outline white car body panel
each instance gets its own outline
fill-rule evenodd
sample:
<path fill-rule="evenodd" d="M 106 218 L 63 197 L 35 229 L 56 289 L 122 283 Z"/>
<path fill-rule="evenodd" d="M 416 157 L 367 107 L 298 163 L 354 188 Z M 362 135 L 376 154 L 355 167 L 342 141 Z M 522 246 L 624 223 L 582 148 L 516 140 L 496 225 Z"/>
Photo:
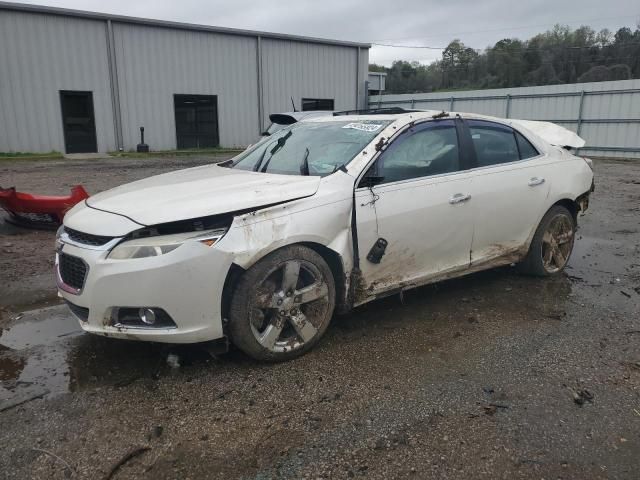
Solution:
<path fill-rule="evenodd" d="M 573 201 L 590 190 L 594 176 L 586 161 L 550 144 L 542 136 L 516 121 L 462 113 L 462 118 L 478 118 L 512 126 L 523 133 L 540 152 L 540 156 L 527 160 L 363 188 L 356 185 L 379 154 L 377 147 L 393 139 L 412 122 L 429 121 L 435 112 L 415 112 L 401 115 L 341 116 L 339 121 L 364 119 L 391 121 L 347 166 L 326 178 L 268 174 L 208 166 L 166 174 L 133 183 L 97 195 L 72 209 L 65 218 L 65 227 L 95 235 L 121 237 L 147 226 L 238 211 L 226 234 L 211 247 L 194 241 L 185 243 L 169 253 L 155 257 L 124 260 L 108 259 L 108 250 L 94 250 L 71 243 L 62 243 L 61 252 L 82 258 L 89 267 L 83 290 L 76 295 L 60 287 L 60 295 L 75 305 L 89 309 L 88 319 L 80 324 L 89 332 L 123 338 L 186 343 L 217 339 L 223 337 L 223 287 L 232 265 L 247 270 L 267 254 L 288 245 L 303 243 L 326 250 L 339 259 L 345 277 L 335 279 L 350 297 L 343 299 L 353 307 L 388 293 L 520 259 L 525 253 L 543 213 L 560 200 Z M 178 326 L 173 329 L 147 329 L 112 326 L 109 312 L 115 307 L 157 307 L 166 310 Z M 380 236 L 390 242 L 379 265 L 367 261 L 365 256 Z M 457 193 L 470 195 L 469 201 L 452 205 L 449 201 Z M 310 122 L 334 121 L 333 116 L 306 120 Z M 529 180 L 544 177 L 544 183 L 528 186 Z M 356 231 L 352 229 L 354 200 Z M 354 232 L 359 242 L 354 246 Z"/>
<path fill-rule="evenodd" d="M 150 225 L 237 211 L 273 204 L 313 195 L 317 191 L 320 181 L 320 177 L 291 176 L 268 174 L 225 168 L 213 164 L 159 175 L 128 184 L 98 194 L 87 199 L 87 204 L 94 208 L 123 215 L 142 225 Z M 149 203 L 153 202 L 154 208 L 149 208 Z M 236 194 L 241 189 L 242 195 Z"/>
<path fill-rule="evenodd" d="M 549 177 L 547 166 L 549 159 L 547 155 L 512 163 L 481 168 L 472 170 L 471 200 L 470 205 L 474 218 L 473 241 L 471 247 L 471 264 L 473 265 L 506 255 L 512 255 L 516 258 L 526 252 L 527 242 L 532 230 L 532 219 L 537 218 L 546 211 L 546 202 L 551 181 L 546 179 Z"/>
<path fill-rule="evenodd" d="M 89 318 L 81 323 L 82 328 L 89 332 L 120 338 L 176 343 L 192 343 L 222 337 L 221 309 L 221 297 L 225 276 L 211 275 L 211 272 L 229 271 L 233 258 L 228 252 L 212 249 L 196 242 L 186 243 L 170 253 L 156 257 L 143 258 L 132 261 L 111 260 L 107 258 L 108 252 L 81 248 L 68 244 L 62 245 L 62 252 L 79 257 L 91 266 L 82 293 L 75 295 L 59 288 L 59 292 L 62 297 L 75 305 L 89 309 Z M 180 328 L 164 329 L 150 329 L 117 327 L 112 325 L 111 312 L 114 307 L 162 307 L 178 324 Z"/>
<path fill-rule="evenodd" d="M 421 279 L 464 268 L 469 265 L 469 253 L 473 227 L 472 210 L 462 203 L 453 205 L 449 202 L 454 195 L 469 192 L 471 188 L 471 177 L 467 171 L 385 184 L 371 188 L 358 188 L 356 195 L 356 204 L 358 223 L 358 235 L 361 257 L 365 257 L 378 238 L 383 238 L 389 242 L 383 262 L 376 264 L 365 261 L 361 263 L 362 274 L 366 283 L 368 296 L 374 296 L 393 289 L 419 283 Z"/>
<path fill-rule="evenodd" d="M 64 221 L 65 226 L 72 229 L 85 232 L 90 232 L 95 235 L 120 237 L 144 226 L 124 216 L 117 215 L 92 208 L 88 208 L 85 201 L 76 205 L 65 214 Z"/>
<path fill-rule="evenodd" d="M 236 246 L 233 251 L 236 264 L 246 269 L 267 254 L 285 245 L 308 242 L 323 245 L 339 253 L 347 263 L 351 265 L 350 225 L 353 178 L 341 171 L 323 179 L 318 193 L 314 196 L 289 203 L 245 214 L 236 218 L 229 231 L 221 243 L 222 248 L 227 244 Z"/>
<path fill-rule="evenodd" d="M 547 142 L 552 145 L 564 147 L 565 146 L 573 148 L 580 148 L 584 146 L 586 142 L 574 132 L 551 122 L 511 119 L 508 123 L 515 128 L 522 127 L 529 132 L 533 133 Z"/>

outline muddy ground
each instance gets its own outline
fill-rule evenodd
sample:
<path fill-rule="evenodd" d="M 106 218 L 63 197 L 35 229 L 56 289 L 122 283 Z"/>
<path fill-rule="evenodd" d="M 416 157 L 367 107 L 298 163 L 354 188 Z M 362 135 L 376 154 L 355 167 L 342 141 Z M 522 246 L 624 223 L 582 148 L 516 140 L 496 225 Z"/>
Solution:
<path fill-rule="evenodd" d="M 581 218 L 577 244 L 566 274 L 554 279 L 523 278 L 507 267 L 407 292 L 403 306 L 396 296 L 375 302 L 343 317 L 336 317 L 320 345 L 301 359 L 278 365 L 261 365 L 236 352 L 214 359 L 200 346 L 171 347 L 107 339 L 84 334 L 53 294 L 51 267 L 53 233 L 4 229 L 0 235 L 0 457 L 0 478 L 147 478 L 151 479 L 242 478 L 528 478 L 563 479 L 608 478 L 637 479 L 640 471 L 640 163 L 596 162 L 597 186 L 588 215 Z M 153 173 L 203 163 L 205 158 L 167 158 L 60 163 L 0 163 L 0 183 L 45 193 L 61 193 L 80 181 L 92 192 Z M 177 369 L 168 366 L 167 356 L 181 363 Z"/>

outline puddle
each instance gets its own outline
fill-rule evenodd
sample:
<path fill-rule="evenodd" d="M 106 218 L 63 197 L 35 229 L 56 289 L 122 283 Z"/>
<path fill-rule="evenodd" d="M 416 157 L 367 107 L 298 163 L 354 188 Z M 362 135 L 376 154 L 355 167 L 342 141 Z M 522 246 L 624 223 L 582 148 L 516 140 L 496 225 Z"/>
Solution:
<path fill-rule="evenodd" d="M 180 346 L 112 339 L 84 333 L 64 304 L 24 312 L 6 329 L 0 329 L 0 410 L 3 403 L 36 396 L 53 396 L 63 393 L 94 388 L 105 385 L 116 386 L 126 385 L 140 378 L 156 379 L 169 369 L 165 361 L 169 352 L 177 353 L 180 358 L 181 370 L 206 363 L 212 359 L 200 346 Z"/>
<path fill-rule="evenodd" d="M 585 276 L 585 280 L 597 282 L 608 281 L 616 277 L 628 275 L 629 259 L 633 257 L 633 248 L 620 241 L 584 236 L 577 236 L 572 254 L 567 267 L 567 271 L 570 275 Z"/>
<path fill-rule="evenodd" d="M 67 312 L 65 305 L 26 311 L 18 322 L 9 328 L 0 331 L 0 400 L 8 400 L 17 395 L 26 395 L 37 390 L 54 394 L 69 391 L 69 369 L 64 339 L 70 339 L 82 333 L 77 321 Z"/>
<path fill-rule="evenodd" d="M 51 345 L 57 342 L 62 338 L 81 334 L 82 332 L 77 320 L 71 316 L 66 306 L 61 305 L 49 308 L 41 308 L 23 313 L 19 323 L 2 332 L 0 336 L 0 345 L 15 350 L 22 350 L 33 346 L 44 345 Z"/>

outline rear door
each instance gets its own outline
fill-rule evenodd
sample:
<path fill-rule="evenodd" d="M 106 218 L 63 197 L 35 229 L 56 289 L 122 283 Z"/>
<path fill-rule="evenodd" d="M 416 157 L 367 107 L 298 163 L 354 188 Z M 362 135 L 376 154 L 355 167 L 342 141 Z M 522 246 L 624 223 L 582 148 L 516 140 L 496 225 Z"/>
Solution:
<path fill-rule="evenodd" d="M 378 158 L 356 190 L 356 212 L 360 265 L 368 293 L 374 295 L 406 285 L 418 284 L 429 278 L 468 267 L 473 224 L 472 210 L 469 204 L 470 176 L 459 147 L 456 123 L 452 120 L 439 120 L 416 125 L 399 136 Z M 376 260 L 374 247 L 382 239 L 385 254 Z M 377 178 L 379 184 L 369 187 L 364 186 L 367 177 Z"/>
<path fill-rule="evenodd" d="M 473 171 L 472 199 L 474 222 L 473 242 L 471 248 L 471 266 L 481 264 L 499 257 L 513 257 L 513 261 L 525 252 L 527 241 L 535 229 L 540 218 L 544 212 L 551 179 L 549 162 L 523 135 L 509 127 L 498 123 L 478 120 L 464 121 L 468 129 L 465 133 L 471 137 L 478 165 Z"/>

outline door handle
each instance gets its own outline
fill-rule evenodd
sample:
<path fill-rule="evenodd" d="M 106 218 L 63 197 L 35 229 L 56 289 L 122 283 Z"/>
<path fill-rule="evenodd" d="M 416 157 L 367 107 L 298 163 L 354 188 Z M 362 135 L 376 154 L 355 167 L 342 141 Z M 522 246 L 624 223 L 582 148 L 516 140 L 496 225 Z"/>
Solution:
<path fill-rule="evenodd" d="M 529 180 L 528 185 L 531 186 L 537 186 L 542 184 L 545 182 L 545 178 L 533 177 Z"/>
<path fill-rule="evenodd" d="M 449 201 L 450 204 L 456 204 L 468 201 L 470 198 L 471 200 L 471 196 L 472 195 L 468 194 L 457 193 L 450 198 Z"/>

